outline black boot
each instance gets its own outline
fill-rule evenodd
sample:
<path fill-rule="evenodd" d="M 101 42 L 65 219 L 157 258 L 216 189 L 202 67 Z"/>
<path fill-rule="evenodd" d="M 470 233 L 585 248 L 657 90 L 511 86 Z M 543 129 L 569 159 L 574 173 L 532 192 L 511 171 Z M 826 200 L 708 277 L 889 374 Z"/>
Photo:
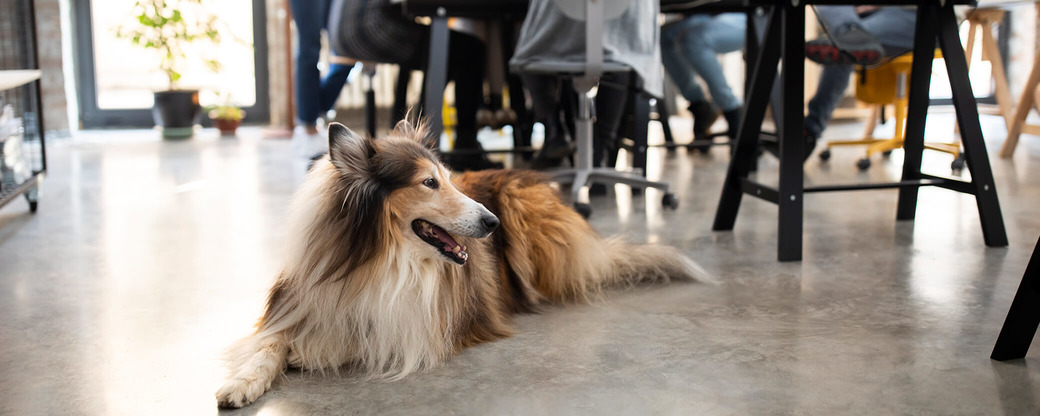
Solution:
<path fill-rule="evenodd" d="M 737 133 L 739 128 L 741 108 L 739 107 L 735 109 L 723 112 L 723 116 L 727 123 L 728 127 L 728 135 L 731 141 L 735 141 Z"/>
<path fill-rule="evenodd" d="M 531 162 L 531 169 L 545 169 L 558 167 L 562 164 L 562 160 L 572 154 L 573 150 L 558 120 L 541 120 L 544 127 L 544 143 Z"/>
<path fill-rule="evenodd" d="M 698 101 L 690 105 L 689 109 L 693 116 L 693 141 L 687 147 L 691 149 L 697 150 L 703 153 L 707 153 L 710 149 L 710 145 L 708 135 L 708 131 L 719 115 L 718 109 L 714 105 L 707 101 Z"/>

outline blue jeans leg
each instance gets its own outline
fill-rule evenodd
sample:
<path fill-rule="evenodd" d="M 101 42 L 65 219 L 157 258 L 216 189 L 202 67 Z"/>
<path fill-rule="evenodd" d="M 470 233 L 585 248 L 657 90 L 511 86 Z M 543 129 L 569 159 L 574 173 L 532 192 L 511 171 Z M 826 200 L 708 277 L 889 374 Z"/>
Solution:
<path fill-rule="evenodd" d="M 706 100 L 705 94 L 696 80 L 696 74 L 683 57 L 686 49 L 680 49 L 685 33 L 691 30 L 699 31 L 699 27 L 710 21 L 711 17 L 707 15 L 694 15 L 681 21 L 670 24 L 662 28 L 661 33 L 662 61 L 667 73 L 679 89 L 683 97 L 688 101 L 692 103 Z"/>
<path fill-rule="evenodd" d="M 876 37 L 883 46 L 886 57 L 898 55 L 912 48 L 916 11 L 897 7 L 885 7 L 864 18 L 857 17 L 851 6 L 819 6 L 816 11 L 832 32 L 851 23 L 857 24 Z M 852 65 L 827 65 L 824 69 L 818 83 L 817 91 L 808 106 L 809 112 L 805 120 L 805 129 L 818 138 L 827 125 L 835 108 L 843 97 L 853 70 Z"/>
<path fill-rule="evenodd" d="M 320 92 L 321 96 L 319 112 L 326 112 L 332 109 L 342 90 L 348 79 L 348 77 L 355 65 L 332 64 L 329 68 L 329 72 L 322 81 Z"/>
<path fill-rule="evenodd" d="M 327 111 L 334 103 L 347 79 L 351 66 L 332 65 L 327 78 L 323 81 L 318 66 L 321 48 L 321 32 L 326 28 L 331 0 L 290 0 L 290 6 L 299 36 L 295 58 L 295 79 L 297 118 L 302 125 L 313 126 L 321 112 Z"/>
<path fill-rule="evenodd" d="M 679 48 L 685 52 L 683 56 L 691 69 L 705 81 L 713 100 L 718 107 L 724 111 L 734 110 L 741 106 L 741 101 L 733 93 L 724 75 L 723 69 L 718 59 L 718 54 L 733 52 L 742 49 L 745 43 L 746 21 L 746 15 L 739 13 L 728 13 L 715 16 L 708 24 L 701 26 L 702 31 L 688 31 L 682 39 Z"/>
<path fill-rule="evenodd" d="M 848 86 L 853 69 L 853 65 L 829 65 L 824 67 L 818 82 L 817 91 L 808 104 L 808 114 L 805 119 L 804 127 L 807 132 L 815 137 L 819 137 L 827 126 L 833 112 L 843 97 L 845 91 Z"/>

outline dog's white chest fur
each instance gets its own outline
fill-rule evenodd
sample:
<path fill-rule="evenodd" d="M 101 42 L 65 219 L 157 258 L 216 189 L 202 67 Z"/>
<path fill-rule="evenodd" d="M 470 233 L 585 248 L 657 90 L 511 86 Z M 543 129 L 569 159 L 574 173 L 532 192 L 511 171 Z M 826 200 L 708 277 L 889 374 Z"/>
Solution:
<path fill-rule="evenodd" d="M 447 326 L 442 318 L 446 307 L 440 298 L 440 292 L 443 264 L 427 260 L 423 262 L 403 253 L 378 267 L 363 267 L 354 273 L 368 273 L 370 276 L 351 276 L 344 280 L 320 284 L 321 290 L 309 291 L 305 296 L 318 299 L 301 299 L 300 305 L 307 305 L 309 317 L 299 320 L 305 324 L 289 342 L 289 364 L 306 369 L 336 368 L 345 364 L 361 364 L 366 374 L 379 377 L 399 378 L 439 362 L 448 353 Z M 372 279 L 373 284 L 351 286 L 351 279 Z"/>

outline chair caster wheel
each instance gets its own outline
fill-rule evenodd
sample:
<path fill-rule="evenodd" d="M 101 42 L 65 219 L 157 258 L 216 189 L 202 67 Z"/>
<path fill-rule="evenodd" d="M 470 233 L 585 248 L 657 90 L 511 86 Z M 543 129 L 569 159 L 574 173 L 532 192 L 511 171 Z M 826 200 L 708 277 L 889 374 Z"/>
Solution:
<path fill-rule="evenodd" d="M 578 202 L 574 202 L 574 207 L 575 211 L 584 218 L 589 218 L 592 212 L 592 209 L 590 204 Z"/>
<path fill-rule="evenodd" d="M 868 169 L 871 165 L 871 162 L 869 158 L 863 158 L 859 160 L 858 160 L 856 164 L 856 166 L 860 171 L 864 171 Z"/>
<path fill-rule="evenodd" d="M 679 203 L 678 199 L 675 194 L 671 193 L 665 193 L 662 199 L 662 203 L 663 207 L 674 210 L 678 208 Z"/>
<path fill-rule="evenodd" d="M 959 156 L 952 161 L 951 165 L 951 169 L 954 174 L 959 174 L 965 167 L 966 163 L 963 157 Z"/>
<path fill-rule="evenodd" d="M 831 157 L 831 152 L 829 148 L 825 149 L 819 153 L 819 158 L 823 161 L 828 161 Z"/>

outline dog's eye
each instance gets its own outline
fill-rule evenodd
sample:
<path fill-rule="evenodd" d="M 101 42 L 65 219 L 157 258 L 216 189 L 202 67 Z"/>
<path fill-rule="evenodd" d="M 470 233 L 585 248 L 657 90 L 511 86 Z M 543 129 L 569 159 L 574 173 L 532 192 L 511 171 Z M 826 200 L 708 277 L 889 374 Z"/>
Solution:
<path fill-rule="evenodd" d="M 426 179 L 422 182 L 423 185 L 431 189 L 436 189 L 440 186 L 437 180 L 431 177 Z"/>

